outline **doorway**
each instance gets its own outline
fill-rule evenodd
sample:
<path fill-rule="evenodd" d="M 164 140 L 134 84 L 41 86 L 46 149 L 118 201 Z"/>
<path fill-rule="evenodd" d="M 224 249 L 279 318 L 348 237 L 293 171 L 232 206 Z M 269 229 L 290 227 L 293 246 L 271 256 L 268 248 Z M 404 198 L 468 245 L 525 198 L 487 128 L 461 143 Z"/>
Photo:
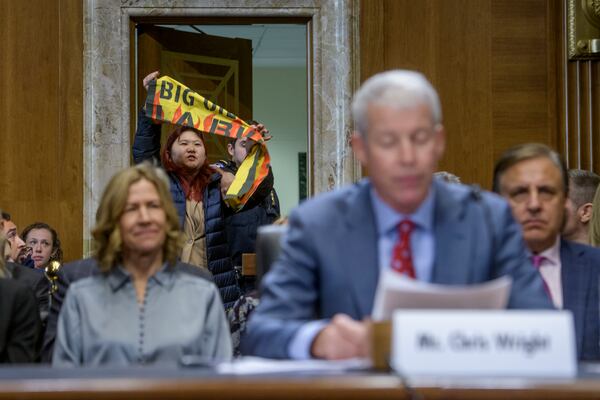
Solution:
<path fill-rule="evenodd" d="M 268 145 L 282 215 L 286 215 L 308 195 L 307 153 L 309 132 L 308 99 L 307 36 L 308 32 L 306 23 L 260 23 L 205 25 L 182 22 L 178 24 L 138 23 L 135 28 L 135 65 L 132 88 L 136 98 L 132 115 L 136 114 L 144 103 L 145 91 L 141 83 L 144 76 L 153 71 L 160 70 L 162 75 L 168 75 L 212 101 L 248 121 L 253 120 L 263 123 L 270 131 L 273 138 Z M 225 139 L 213 135 L 207 136 L 207 152 L 210 163 L 228 157 Z M 163 141 L 172 127 L 163 124 Z M 132 123 L 131 136 L 132 141 L 135 127 Z"/>
<path fill-rule="evenodd" d="M 199 25 L 253 23 L 303 23 L 307 30 L 308 100 L 308 149 L 306 157 L 307 192 L 309 196 L 353 182 L 360 178 L 361 170 L 351 153 L 348 140 L 352 127 L 350 111 L 350 99 L 360 77 L 358 66 L 359 0 L 287 0 L 284 7 L 274 6 L 271 0 L 236 1 L 224 2 L 217 0 L 187 0 L 174 7 L 172 0 L 139 0 L 134 2 L 118 0 L 87 0 L 84 5 L 84 113 L 83 151 L 84 177 L 83 210 L 84 254 L 89 256 L 91 248 L 90 230 L 95 224 L 95 213 L 104 187 L 115 172 L 130 165 L 131 159 L 130 131 L 135 124 L 136 95 L 134 91 L 135 47 L 135 24 L 142 23 L 177 25 L 183 20 L 198 19 L 193 23 Z"/>

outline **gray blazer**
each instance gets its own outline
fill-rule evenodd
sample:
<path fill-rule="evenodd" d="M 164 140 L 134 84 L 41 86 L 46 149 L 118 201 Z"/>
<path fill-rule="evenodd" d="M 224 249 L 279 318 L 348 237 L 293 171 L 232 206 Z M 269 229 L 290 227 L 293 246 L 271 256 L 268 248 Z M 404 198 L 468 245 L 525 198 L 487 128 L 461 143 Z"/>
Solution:
<path fill-rule="evenodd" d="M 56 340 L 52 362 L 54 366 L 70 366 L 83 365 L 90 366 L 168 363 L 175 364 L 182 361 L 184 356 L 200 356 L 210 360 L 228 360 L 233 356 L 229 327 L 218 290 L 213 283 L 174 268 L 165 267 L 150 278 L 147 285 L 143 304 L 138 304 L 133 282 L 126 270 L 119 267 L 106 274 L 93 275 L 73 283 L 69 289 L 58 320 Z"/>
<path fill-rule="evenodd" d="M 52 295 L 52 299 L 47 321 L 47 325 L 41 353 L 42 362 L 48 363 L 51 362 L 56 334 L 58 317 L 69 286 L 76 281 L 92 276 L 101 274 L 96 258 L 87 258 L 70 262 L 65 264 L 59 269 L 57 282 L 58 290 Z M 212 274 L 208 270 L 180 262 L 176 263 L 175 268 L 185 272 L 213 282 Z"/>
<path fill-rule="evenodd" d="M 250 319 L 242 344 L 242 353 L 277 358 L 288 358 L 288 346 L 297 331 L 305 322 L 316 319 L 327 319 L 338 313 L 344 313 L 356 319 L 361 319 L 371 314 L 379 272 L 376 225 L 370 195 L 371 184 L 367 179 L 357 184 L 316 197 L 304 203 L 292 212 L 289 219 L 289 230 L 283 241 L 281 255 L 263 282 L 261 302 Z M 553 308 L 544 290 L 541 278 L 529 261 L 519 225 L 514 221 L 508 204 L 498 196 L 463 185 L 452 185 L 435 180 L 434 220 L 435 254 L 432 282 L 444 284 L 467 284 L 483 282 L 505 275 L 512 276 L 513 284 L 508 308 Z"/>

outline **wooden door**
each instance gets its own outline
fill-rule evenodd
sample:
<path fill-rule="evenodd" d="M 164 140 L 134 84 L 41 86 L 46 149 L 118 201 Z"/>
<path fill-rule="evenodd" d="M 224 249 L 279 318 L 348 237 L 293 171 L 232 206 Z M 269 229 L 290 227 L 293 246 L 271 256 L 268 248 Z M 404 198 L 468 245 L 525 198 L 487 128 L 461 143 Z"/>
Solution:
<path fill-rule="evenodd" d="M 138 24 L 138 34 L 137 73 L 138 78 L 137 103 L 137 111 L 143 104 L 146 93 L 140 82 L 151 71 L 160 70 L 162 75 L 167 75 L 179 81 L 210 100 L 246 120 L 252 120 L 252 41 L 247 39 L 218 37 L 202 33 L 185 32 L 149 24 Z M 229 158 L 226 147 L 227 139 L 213 135 L 205 135 L 208 158 L 210 162 Z M 162 129 L 163 141 L 173 127 L 165 123 Z M 136 124 L 132 124 L 132 140 Z M 136 110 L 132 110 L 134 116 Z"/>

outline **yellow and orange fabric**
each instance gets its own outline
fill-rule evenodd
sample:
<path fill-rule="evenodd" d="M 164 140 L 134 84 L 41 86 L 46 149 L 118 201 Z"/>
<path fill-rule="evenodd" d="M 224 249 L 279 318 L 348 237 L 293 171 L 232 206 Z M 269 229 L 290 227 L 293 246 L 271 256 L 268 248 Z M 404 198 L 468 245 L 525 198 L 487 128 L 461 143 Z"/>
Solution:
<path fill-rule="evenodd" d="M 175 125 L 189 126 L 209 134 L 233 138 L 247 138 L 257 142 L 239 168 L 224 200 L 232 208 L 240 211 L 267 175 L 270 162 L 270 158 L 262 135 L 250 125 L 235 115 L 200 95 L 179 82 L 168 76 L 164 76 L 149 83 L 145 111 L 147 116 L 157 122 L 168 122 Z"/>

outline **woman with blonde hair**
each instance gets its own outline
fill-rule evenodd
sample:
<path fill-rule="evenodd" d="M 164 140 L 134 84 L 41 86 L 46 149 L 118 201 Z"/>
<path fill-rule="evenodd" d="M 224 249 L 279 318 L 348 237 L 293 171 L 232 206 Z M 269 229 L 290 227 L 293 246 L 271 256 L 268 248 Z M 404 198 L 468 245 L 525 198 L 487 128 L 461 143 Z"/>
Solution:
<path fill-rule="evenodd" d="M 112 178 L 102 196 L 96 217 L 96 226 L 92 233 L 97 245 L 96 257 L 102 273 L 77 281 L 70 286 L 58 320 L 58 328 L 53 358 L 53 366 L 93 365 L 123 365 L 181 361 L 184 356 L 199 356 L 219 360 L 228 360 L 232 353 L 229 329 L 218 290 L 211 282 L 182 271 L 183 265 L 176 260 L 182 246 L 178 217 L 171 199 L 165 177 L 159 176 L 161 172 L 147 163 L 121 171 Z"/>

